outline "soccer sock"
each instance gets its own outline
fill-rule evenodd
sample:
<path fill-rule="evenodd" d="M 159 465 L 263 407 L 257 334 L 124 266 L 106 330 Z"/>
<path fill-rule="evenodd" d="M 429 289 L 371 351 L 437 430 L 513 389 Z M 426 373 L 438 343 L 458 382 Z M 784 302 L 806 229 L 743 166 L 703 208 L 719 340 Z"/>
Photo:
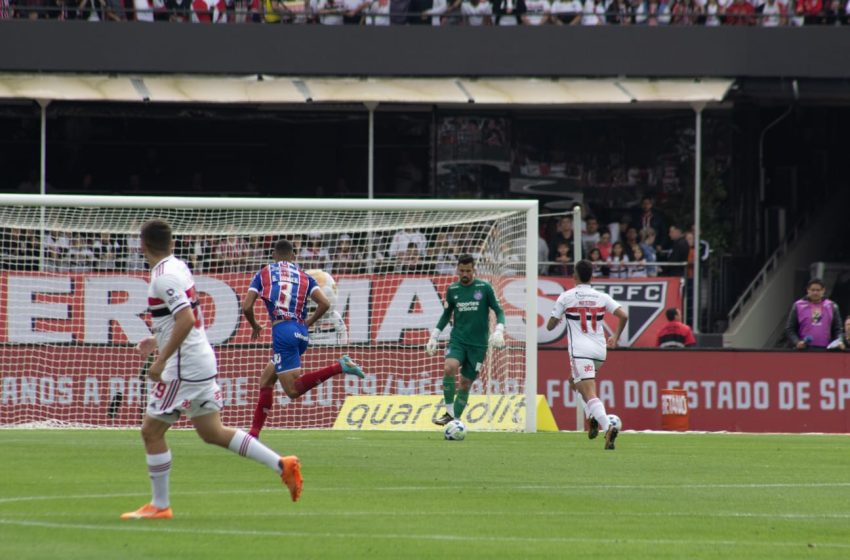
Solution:
<path fill-rule="evenodd" d="M 447 414 L 453 415 L 455 392 L 455 375 L 444 376 L 443 383 L 444 401 Z"/>
<path fill-rule="evenodd" d="M 170 503 L 169 496 L 169 477 L 172 461 L 172 456 L 169 449 L 166 452 L 158 454 L 146 454 L 146 460 L 152 487 L 152 502 L 155 507 L 162 509 L 169 507 Z"/>
<path fill-rule="evenodd" d="M 228 446 L 228 449 L 241 456 L 246 457 L 261 463 L 281 474 L 280 456 L 262 443 L 243 431 L 237 429 L 231 441 Z"/>
<path fill-rule="evenodd" d="M 576 393 L 582 405 L 586 419 L 589 419 L 591 415 L 587 404 L 581 396 L 580 394 Z"/>
<path fill-rule="evenodd" d="M 294 385 L 297 391 L 302 395 L 314 387 L 322 383 L 331 377 L 342 373 L 342 367 L 338 362 L 334 364 L 322 369 L 304 374 L 295 379 Z"/>
<path fill-rule="evenodd" d="M 586 403 L 587 408 L 592 416 L 597 420 L 600 430 L 603 432 L 607 431 L 609 426 L 609 422 L 604 405 L 599 398 L 594 398 Z"/>
<path fill-rule="evenodd" d="M 465 391 L 461 389 L 457 391 L 457 395 L 454 402 L 454 418 L 460 418 L 461 415 L 467 404 L 469 395 L 469 391 Z"/>
<path fill-rule="evenodd" d="M 274 387 L 261 387 L 259 391 L 259 396 L 254 413 L 250 431 L 252 437 L 257 438 L 264 425 L 273 404 L 273 399 Z"/>

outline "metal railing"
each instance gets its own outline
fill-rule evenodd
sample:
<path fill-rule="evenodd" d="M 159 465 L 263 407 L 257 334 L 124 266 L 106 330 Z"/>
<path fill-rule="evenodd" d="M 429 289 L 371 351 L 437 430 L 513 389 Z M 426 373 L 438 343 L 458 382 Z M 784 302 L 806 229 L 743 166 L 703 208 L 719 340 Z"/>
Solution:
<path fill-rule="evenodd" d="M 660 269 L 666 268 L 679 269 L 676 274 L 667 274 L 667 276 L 684 276 L 684 268 L 694 264 L 688 262 L 660 261 L 653 261 L 649 262 L 641 261 L 629 261 L 613 263 L 606 261 L 592 261 L 595 268 L 597 267 L 603 273 L 598 276 L 606 278 L 623 279 L 645 277 L 655 277 L 662 276 Z M 571 271 L 575 265 L 574 261 L 561 262 L 557 261 L 539 261 L 538 263 L 540 272 L 544 270 L 550 271 L 554 268 L 564 268 Z M 624 267 L 627 272 L 624 276 L 614 275 L 609 274 L 612 267 L 619 268 Z M 633 270 L 639 270 L 640 268 L 649 269 L 655 269 L 655 273 L 648 273 L 640 276 L 630 273 Z M 570 275 L 572 272 L 561 274 L 546 274 L 551 276 Z"/>
<path fill-rule="evenodd" d="M 782 242 L 767 260 L 760 270 L 749 285 L 743 292 L 728 314 L 728 323 L 730 326 L 737 316 L 743 311 L 744 307 L 756 292 L 759 289 L 766 284 L 771 274 L 778 266 L 781 260 L 787 253 L 793 243 L 798 239 L 800 234 L 810 220 L 805 215 L 791 230 Z"/>

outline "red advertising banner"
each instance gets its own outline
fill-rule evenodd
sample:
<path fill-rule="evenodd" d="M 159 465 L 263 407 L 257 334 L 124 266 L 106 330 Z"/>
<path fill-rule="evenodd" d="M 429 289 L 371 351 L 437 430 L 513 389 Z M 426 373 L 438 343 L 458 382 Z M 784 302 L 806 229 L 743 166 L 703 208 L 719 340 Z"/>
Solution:
<path fill-rule="evenodd" d="M 622 350 L 609 352 L 608 357 L 597 378 L 598 392 L 608 411 L 621 417 L 626 430 L 662 429 L 662 411 L 660 393 L 662 389 L 684 389 L 688 395 L 689 429 L 699 431 L 783 432 L 813 432 L 850 433 L 850 355 L 842 353 L 777 351 L 771 352 L 678 350 Z M 538 354 L 538 377 L 540 393 L 546 396 L 560 429 L 576 429 L 575 396 L 568 388 L 567 352 L 541 350 Z"/>
<path fill-rule="evenodd" d="M 141 374 L 142 361 L 131 347 L 96 347 L 0 345 L 0 364 L 4 365 L 0 379 L 0 425 L 18 425 L 30 422 L 45 422 L 112 427 L 139 427 L 152 383 Z M 326 347 L 316 346 L 304 355 L 303 366 L 308 372 L 334 363 L 340 354 L 347 353 L 354 357 L 369 375 L 363 380 L 352 376 L 335 376 L 293 402 L 277 386 L 275 401 L 267 426 L 275 428 L 318 428 L 331 427 L 347 395 L 441 394 L 443 358 L 438 355 L 428 357 L 421 347 L 380 351 L 372 347 Z M 271 356 L 267 345 L 221 346 L 216 348 L 219 375 L 225 406 L 222 416 L 225 423 L 235 427 L 249 427 L 256 402 L 259 375 Z M 487 381 L 490 393 L 519 393 L 522 387 L 512 380 L 500 381 Z M 523 364 L 506 364 L 518 372 Z M 182 419 L 176 426 L 183 427 L 190 425 Z M 480 393 L 482 389 L 480 382 L 474 389 Z M 15 364 L 14 370 L 7 369 L 9 364 Z"/>
<path fill-rule="evenodd" d="M 149 334 L 146 274 L 7 272 L 0 276 L 0 425 L 49 420 L 109 426 L 136 425 L 150 388 L 139 376 L 140 361 L 131 346 Z M 381 276 L 362 275 L 337 277 L 338 292 L 335 308 L 346 320 L 350 347 L 341 347 L 323 333 L 311 333 L 311 349 L 305 356 L 304 369 L 322 367 L 347 350 L 375 377 L 363 382 L 335 378 L 292 404 L 281 394 L 278 399 L 284 408 L 269 425 L 281 427 L 329 427 L 346 394 L 440 394 L 442 362 L 439 356 L 427 357 L 421 349 L 442 311 L 441 295 L 455 276 L 389 275 Z M 251 344 L 250 328 L 241 315 L 239 303 L 252 277 L 248 274 L 196 275 L 207 333 L 218 354 L 220 380 L 228 406 L 224 419 L 242 427 L 250 422 L 257 376 L 269 357 L 268 332 L 264 344 Z M 622 303 L 631 316 L 623 344 L 654 346 L 656 333 L 664 325 L 663 309 L 681 304 L 681 279 L 657 278 L 627 281 L 604 280 L 594 284 Z M 503 276 L 494 284 L 506 313 L 506 331 L 509 339 L 524 339 L 525 279 Z M 545 331 L 544 324 L 558 295 L 574 285 L 568 278 L 541 277 L 538 290 L 538 342 L 546 348 L 564 348 L 563 330 Z M 500 352 L 502 362 L 493 371 L 507 372 L 499 379 L 482 378 L 491 393 L 522 391 L 523 351 Z M 549 394 L 543 379 L 562 370 L 541 366 L 541 394 Z M 555 361 L 563 352 L 541 352 L 541 364 L 550 357 Z"/>
<path fill-rule="evenodd" d="M 143 274 L 5 273 L 0 278 L 0 343 L 115 344 L 133 344 L 148 334 L 146 315 L 147 276 Z M 338 295 L 335 309 L 346 318 L 351 343 L 380 343 L 423 344 L 442 312 L 441 298 L 454 276 L 414 276 L 390 274 L 382 276 L 345 276 L 337 278 Z M 629 312 L 630 320 L 621 342 L 625 346 L 655 346 L 658 331 L 665 323 L 664 308 L 681 306 L 681 278 L 654 278 L 630 280 L 601 280 L 593 285 L 611 295 Z M 249 343 L 251 329 L 241 316 L 239 303 L 252 278 L 247 274 L 216 274 L 195 276 L 209 340 L 215 345 Z M 566 345 L 563 327 L 548 331 L 543 327 L 559 294 L 575 285 L 570 278 L 540 277 L 538 285 L 538 344 L 562 347 Z M 524 339 L 525 278 L 501 277 L 494 285 L 507 316 L 506 334 L 516 339 Z"/>
<path fill-rule="evenodd" d="M 687 391 L 690 430 L 704 431 L 850 433 L 850 355 L 838 353 L 624 350 L 611 352 L 598 377 L 598 391 L 609 412 L 620 415 L 627 430 L 662 429 L 662 389 L 673 388 Z M 101 426 L 138 426 L 150 386 L 138 376 L 141 363 L 131 348 L 48 346 L 33 347 L 4 345 L 0 347 L 0 364 L 15 364 L 15 371 L 4 370 L 0 378 L 0 425 L 47 419 Z M 343 351 L 351 353 L 370 374 L 370 378 L 335 377 L 292 403 L 279 391 L 269 427 L 330 427 L 347 394 L 440 394 L 442 378 L 442 357 L 428 357 L 418 348 L 378 351 L 371 347 L 313 348 L 304 356 L 306 369 L 322 367 Z M 226 406 L 224 420 L 235 426 L 248 426 L 253 409 L 258 375 L 270 356 L 265 346 L 216 348 Z M 566 350 L 542 350 L 538 352 L 538 393 L 546 397 L 560 429 L 575 430 L 575 397 L 568 387 Z M 522 391 L 516 382 L 484 379 L 491 394 Z"/>

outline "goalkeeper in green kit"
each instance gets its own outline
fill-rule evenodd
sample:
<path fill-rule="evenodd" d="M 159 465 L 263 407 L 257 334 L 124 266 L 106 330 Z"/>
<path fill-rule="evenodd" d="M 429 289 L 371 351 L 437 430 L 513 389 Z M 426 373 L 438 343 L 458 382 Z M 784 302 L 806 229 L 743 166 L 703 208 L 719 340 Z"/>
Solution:
<path fill-rule="evenodd" d="M 458 259 L 457 271 L 459 279 L 447 288 L 444 303 L 444 310 L 425 347 L 429 356 L 437 352 L 437 337 L 453 316 L 453 325 L 445 359 L 443 385 L 446 413 L 434 422 L 439 425 L 443 425 L 460 416 L 467 405 L 471 386 L 477 377 L 484 362 L 488 346 L 495 348 L 504 348 L 504 313 L 490 283 L 475 278 L 475 260 L 470 254 L 463 254 Z M 489 332 L 489 314 L 491 308 L 496 314 L 496 326 L 491 336 Z M 459 370 L 461 374 L 459 387 L 456 392 L 456 380 Z"/>

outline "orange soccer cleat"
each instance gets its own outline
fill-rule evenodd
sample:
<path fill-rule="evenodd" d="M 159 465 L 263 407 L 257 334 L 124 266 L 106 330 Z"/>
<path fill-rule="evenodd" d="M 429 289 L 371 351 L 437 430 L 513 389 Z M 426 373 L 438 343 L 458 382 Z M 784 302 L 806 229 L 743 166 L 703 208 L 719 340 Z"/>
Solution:
<path fill-rule="evenodd" d="M 125 513 L 120 516 L 121 520 L 138 519 L 170 519 L 174 516 L 171 508 L 157 508 L 151 502 L 134 511 Z"/>
<path fill-rule="evenodd" d="M 292 501 L 296 502 L 300 499 L 303 483 L 300 467 L 300 461 L 297 456 L 293 456 L 281 457 L 280 462 L 282 470 L 281 477 L 282 482 L 288 487 L 291 495 Z"/>

